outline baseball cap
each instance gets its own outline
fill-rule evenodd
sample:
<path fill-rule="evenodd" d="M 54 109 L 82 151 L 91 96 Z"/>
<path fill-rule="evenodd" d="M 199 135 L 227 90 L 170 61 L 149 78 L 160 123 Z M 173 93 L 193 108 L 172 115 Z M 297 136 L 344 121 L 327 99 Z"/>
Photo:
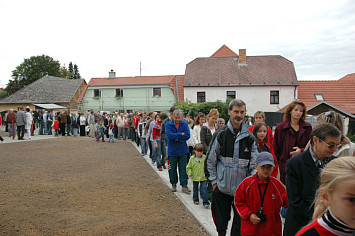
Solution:
<path fill-rule="evenodd" d="M 267 152 L 260 152 L 256 160 L 256 164 L 259 166 L 263 166 L 268 164 L 273 166 L 275 167 L 273 155 L 271 153 Z"/>

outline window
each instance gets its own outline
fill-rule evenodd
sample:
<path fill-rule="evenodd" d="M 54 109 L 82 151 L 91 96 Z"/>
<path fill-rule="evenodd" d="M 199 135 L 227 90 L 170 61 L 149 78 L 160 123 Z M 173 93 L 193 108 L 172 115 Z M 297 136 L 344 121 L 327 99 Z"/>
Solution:
<path fill-rule="evenodd" d="M 205 96 L 205 92 L 197 92 L 197 103 L 201 103 L 206 101 Z"/>
<path fill-rule="evenodd" d="M 116 97 L 123 97 L 123 89 L 116 89 Z"/>
<path fill-rule="evenodd" d="M 270 104 L 279 104 L 279 91 L 270 91 Z"/>
<path fill-rule="evenodd" d="M 100 97 L 101 95 L 101 91 L 98 89 L 94 89 L 94 97 Z"/>
<path fill-rule="evenodd" d="M 314 94 L 316 100 L 319 101 L 324 101 L 324 98 L 322 94 Z"/>
<path fill-rule="evenodd" d="M 235 99 L 236 97 L 236 92 L 234 91 L 227 91 L 227 99 L 230 98 L 231 99 Z"/>
<path fill-rule="evenodd" d="M 153 96 L 161 96 L 161 88 L 153 88 Z"/>

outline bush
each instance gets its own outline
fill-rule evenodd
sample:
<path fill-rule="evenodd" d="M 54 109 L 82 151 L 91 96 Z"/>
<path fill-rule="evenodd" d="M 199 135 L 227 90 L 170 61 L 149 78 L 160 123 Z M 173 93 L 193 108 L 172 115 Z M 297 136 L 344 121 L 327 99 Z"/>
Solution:
<path fill-rule="evenodd" d="M 353 135 L 348 135 L 348 137 L 351 141 L 351 142 L 355 143 L 355 134 Z"/>
<path fill-rule="evenodd" d="M 219 100 L 215 102 L 194 103 L 188 102 L 180 102 L 175 104 L 176 109 L 181 109 L 184 113 L 185 115 L 188 114 L 193 117 L 194 114 L 199 114 L 197 113 L 201 112 L 207 115 L 211 109 L 215 108 L 218 110 L 220 118 L 224 118 L 226 122 L 230 119 L 229 118 L 228 111 L 230 100 L 228 100 L 225 102 L 223 102 Z M 248 115 L 244 116 L 247 117 L 247 116 Z"/>

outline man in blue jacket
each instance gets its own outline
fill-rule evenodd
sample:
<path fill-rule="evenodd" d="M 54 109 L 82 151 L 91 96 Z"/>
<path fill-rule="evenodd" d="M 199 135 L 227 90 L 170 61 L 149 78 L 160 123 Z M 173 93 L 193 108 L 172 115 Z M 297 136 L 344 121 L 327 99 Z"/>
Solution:
<path fill-rule="evenodd" d="M 173 119 L 165 124 L 165 132 L 167 137 L 168 149 L 168 157 L 169 169 L 168 167 L 170 182 L 172 185 L 172 192 L 177 192 L 176 185 L 178 181 L 177 166 L 179 170 L 179 176 L 180 184 L 182 187 L 182 192 L 189 194 L 192 192 L 187 188 L 188 178 L 186 171 L 187 155 L 189 151 L 186 141 L 190 138 L 190 133 L 189 128 L 187 122 L 183 120 L 183 112 L 178 109 L 173 111 Z"/>

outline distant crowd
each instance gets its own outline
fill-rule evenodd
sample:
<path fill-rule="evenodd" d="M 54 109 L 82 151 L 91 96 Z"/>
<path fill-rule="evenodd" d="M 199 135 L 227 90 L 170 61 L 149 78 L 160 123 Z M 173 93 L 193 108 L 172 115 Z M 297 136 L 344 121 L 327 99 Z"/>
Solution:
<path fill-rule="evenodd" d="M 313 127 L 305 121 L 306 107 L 303 102 L 296 100 L 289 104 L 285 110 L 284 121 L 277 125 L 274 131 L 266 125 L 264 112 L 258 110 L 253 117 L 245 118 L 246 105 L 241 99 L 235 99 L 230 102 L 228 110 L 229 121 L 220 118 L 218 109 L 211 109 L 208 114 L 199 113 L 191 116 L 172 106 L 168 114 L 161 112 L 137 112 L 127 113 L 115 111 L 111 114 L 89 111 L 85 114 L 68 111 L 56 112 L 42 110 L 32 112 L 28 109 L 21 109 L 15 114 L 13 110 L 9 110 L 4 117 L 9 135 L 15 137 L 16 131 L 19 140 L 23 139 L 25 130 L 30 140 L 33 130 L 38 129 L 38 135 L 48 135 L 63 136 L 88 136 L 94 138 L 96 142 L 108 142 L 113 143 L 117 140 L 130 140 L 140 147 L 141 155 L 149 158 L 158 171 L 168 170 L 172 193 L 178 191 L 177 184 L 180 183 L 182 193 L 190 194 L 191 190 L 187 187 L 189 178 L 193 183 L 192 202 L 199 206 L 201 198 L 203 208 L 211 208 L 213 218 L 218 235 L 226 235 L 232 211 L 234 212 L 231 235 L 355 235 L 355 145 L 347 138 L 343 128 L 343 119 L 341 115 L 333 111 L 324 112 L 317 117 L 318 125 Z M 283 229 L 281 217 L 286 220 Z"/>

